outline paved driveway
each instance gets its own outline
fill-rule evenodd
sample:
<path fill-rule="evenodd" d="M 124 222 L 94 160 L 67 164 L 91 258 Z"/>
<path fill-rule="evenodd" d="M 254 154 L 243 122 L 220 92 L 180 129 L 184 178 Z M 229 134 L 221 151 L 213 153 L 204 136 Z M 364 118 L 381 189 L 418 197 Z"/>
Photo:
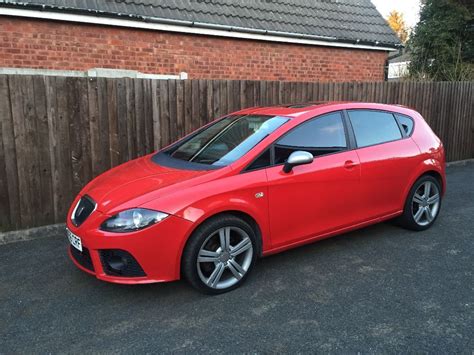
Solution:
<path fill-rule="evenodd" d="M 215 297 L 202 296 L 182 282 L 140 286 L 125 286 L 103 283 L 77 270 L 66 257 L 66 240 L 61 236 L 0 246 L 0 353 L 98 352 L 244 352 L 405 353 L 471 353 L 474 349 L 474 258 L 474 165 L 450 168 L 448 178 L 449 190 L 437 223 L 431 230 L 420 233 L 409 232 L 387 223 L 370 227 L 261 260 L 245 286 L 233 292 Z"/>

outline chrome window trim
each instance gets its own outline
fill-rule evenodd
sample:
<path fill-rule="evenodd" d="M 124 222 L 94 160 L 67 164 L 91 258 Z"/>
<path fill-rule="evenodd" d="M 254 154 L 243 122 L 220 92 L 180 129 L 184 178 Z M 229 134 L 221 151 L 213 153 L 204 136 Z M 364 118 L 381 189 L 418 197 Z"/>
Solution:
<path fill-rule="evenodd" d="M 94 207 L 92 211 L 90 213 L 88 217 L 97 209 L 97 202 L 87 195 L 82 195 L 84 196 L 81 196 L 76 205 L 73 211 L 70 218 L 73 225 L 77 227 L 77 223 L 75 222 L 75 218 L 74 218 L 78 207 L 80 203 L 83 198 L 87 198 L 90 201 L 94 203 Z"/>
<path fill-rule="evenodd" d="M 73 210 L 70 218 L 72 223 L 76 226 L 76 224 L 74 218 L 75 215 L 78 207 L 82 199 L 82 196 L 81 196 L 78 201 L 74 209 Z"/>

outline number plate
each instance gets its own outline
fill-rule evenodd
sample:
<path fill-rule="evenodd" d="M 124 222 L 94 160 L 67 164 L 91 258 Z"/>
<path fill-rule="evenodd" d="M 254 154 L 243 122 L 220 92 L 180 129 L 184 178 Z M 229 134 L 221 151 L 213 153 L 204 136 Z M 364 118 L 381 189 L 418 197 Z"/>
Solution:
<path fill-rule="evenodd" d="M 81 238 L 77 236 L 68 229 L 66 227 L 66 231 L 68 239 L 71 245 L 77 249 L 78 250 L 82 252 L 82 245 Z"/>

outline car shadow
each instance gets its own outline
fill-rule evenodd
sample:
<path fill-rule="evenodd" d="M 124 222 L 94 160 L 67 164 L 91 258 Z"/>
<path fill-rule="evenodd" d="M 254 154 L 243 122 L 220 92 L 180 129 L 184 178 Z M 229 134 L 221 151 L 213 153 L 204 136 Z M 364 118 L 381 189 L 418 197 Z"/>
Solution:
<path fill-rule="evenodd" d="M 381 223 L 305 245 L 276 254 L 265 257 L 259 260 L 246 283 L 232 293 L 252 292 L 261 287 L 262 284 L 271 284 L 272 280 L 288 273 L 288 270 L 306 270 L 310 267 L 317 267 L 326 264 L 338 263 L 339 261 L 352 256 L 360 249 L 365 249 L 375 242 L 374 240 L 382 238 L 390 238 L 394 235 L 407 232 L 391 223 Z M 191 301 L 209 297 L 193 290 L 184 280 L 161 283 L 134 285 L 126 285 L 109 283 L 98 280 L 77 270 L 73 277 L 80 283 L 89 284 L 93 283 L 96 290 L 95 295 L 103 295 L 105 300 L 111 294 L 120 294 L 124 297 L 133 297 L 138 301 L 147 302 L 151 299 L 175 303 Z M 287 282 L 292 283 L 291 277 Z M 214 297 L 226 297 L 224 295 Z"/>

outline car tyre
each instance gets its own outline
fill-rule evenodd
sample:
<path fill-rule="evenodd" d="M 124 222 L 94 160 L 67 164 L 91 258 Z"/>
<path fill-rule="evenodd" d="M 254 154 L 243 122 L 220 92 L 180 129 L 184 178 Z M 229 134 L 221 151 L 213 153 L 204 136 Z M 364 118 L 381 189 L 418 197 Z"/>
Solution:
<path fill-rule="evenodd" d="M 247 222 L 233 215 L 220 215 L 206 221 L 196 229 L 189 239 L 184 251 L 182 259 L 182 276 L 196 289 L 207 294 L 220 294 L 233 290 L 244 283 L 254 266 L 257 256 L 257 242 L 255 231 Z"/>
<path fill-rule="evenodd" d="M 441 206 L 441 187 L 439 181 L 431 175 L 424 175 L 417 180 L 412 187 L 405 202 L 403 214 L 397 220 L 398 224 L 407 229 L 417 231 L 422 231 L 431 227 L 438 217 Z"/>

